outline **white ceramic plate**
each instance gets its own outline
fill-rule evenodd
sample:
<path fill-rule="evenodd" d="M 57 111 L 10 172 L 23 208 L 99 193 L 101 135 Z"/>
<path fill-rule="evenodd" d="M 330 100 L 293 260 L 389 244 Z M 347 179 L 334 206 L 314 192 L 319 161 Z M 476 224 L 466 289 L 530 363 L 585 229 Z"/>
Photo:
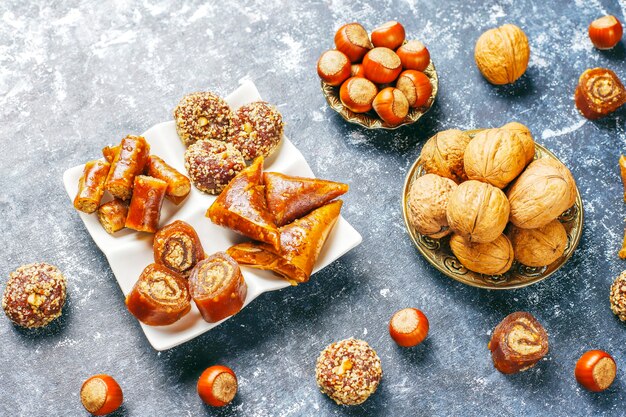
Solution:
<path fill-rule="evenodd" d="M 108 259 L 112 270 L 124 294 L 128 294 L 144 268 L 153 261 L 152 240 L 154 235 L 125 229 L 112 236 L 104 230 L 97 219 L 97 215 L 78 212 L 92 238 Z M 229 230 L 215 225 L 204 214 L 216 197 L 202 193 L 192 187 L 190 196 L 182 205 L 176 206 L 166 199 L 161 212 L 160 226 L 164 226 L 176 220 L 183 220 L 191 224 L 199 234 L 205 252 L 209 254 L 225 250 L 234 244 L 249 240 Z M 191 312 L 173 325 L 156 327 L 141 324 L 144 332 L 152 346 L 159 351 L 168 349 L 186 342 L 217 326 L 222 322 L 208 323 L 204 321 L 193 303 Z M 185 173 L 183 158 L 185 149 L 176 132 L 174 120 L 155 125 L 143 134 L 151 146 L 151 153 L 158 155 L 179 171 Z M 360 235 L 342 216 L 331 233 L 316 263 L 314 272 L 319 271 L 358 245 L 362 239 Z M 303 156 L 285 136 L 279 149 L 265 161 L 265 170 L 306 177 L 315 177 Z M 268 291 L 273 291 L 288 287 L 289 283 L 270 272 L 243 267 L 242 271 L 248 286 L 248 291 L 244 307 L 261 294 Z M 252 82 L 245 82 L 225 99 L 233 109 L 262 98 Z M 66 170 L 63 177 L 65 187 L 69 197 L 73 201 L 84 166 L 80 165 Z M 112 198 L 105 194 L 103 202 Z"/>

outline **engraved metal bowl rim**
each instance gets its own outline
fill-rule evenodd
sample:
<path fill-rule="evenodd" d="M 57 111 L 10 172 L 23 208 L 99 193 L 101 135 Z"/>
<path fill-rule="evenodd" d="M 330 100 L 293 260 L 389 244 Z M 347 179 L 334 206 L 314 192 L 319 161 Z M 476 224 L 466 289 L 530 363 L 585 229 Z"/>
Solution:
<path fill-rule="evenodd" d="M 418 242 L 418 234 L 410 224 L 408 216 L 407 205 L 407 199 L 410 187 L 414 179 L 416 171 L 420 168 L 421 160 L 419 156 L 411 166 L 405 178 L 403 189 L 402 204 L 402 209 L 405 226 L 410 237 L 414 245 L 425 259 L 429 263 L 441 273 L 454 280 L 473 287 L 485 289 L 500 290 L 507 290 L 523 288 L 544 280 L 550 277 L 565 265 L 573 255 L 581 239 L 584 221 L 584 210 L 581 196 L 577 184 L 576 187 L 576 201 L 574 205 L 578 207 L 577 213 L 579 226 L 572 238 L 571 244 L 572 248 L 571 252 L 565 257 L 555 269 L 544 275 L 528 279 L 527 281 L 500 286 L 483 284 L 475 281 L 465 280 L 460 277 L 450 273 L 441 265 L 435 262 L 428 256 L 427 251 Z M 535 142 L 535 145 L 540 151 L 561 162 L 557 156 L 545 147 Z M 485 129 L 473 129 L 464 131 L 472 136 Z M 458 259 L 452 254 L 449 255 L 458 261 Z"/>
<path fill-rule="evenodd" d="M 432 88 L 432 92 L 426 106 L 422 108 L 410 109 L 408 114 L 404 121 L 397 125 L 389 125 L 381 119 L 368 113 L 355 113 L 344 106 L 339 97 L 339 87 L 333 87 L 321 80 L 321 89 L 326 100 L 330 108 L 337 112 L 347 122 L 359 125 L 367 129 L 374 130 L 395 130 L 401 127 L 414 124 L 428 112 L 434 104 L 439 90 L 438 75 L 434 64 L 432 58 L 427 68 L 423 71 L 431 81 Z"/>

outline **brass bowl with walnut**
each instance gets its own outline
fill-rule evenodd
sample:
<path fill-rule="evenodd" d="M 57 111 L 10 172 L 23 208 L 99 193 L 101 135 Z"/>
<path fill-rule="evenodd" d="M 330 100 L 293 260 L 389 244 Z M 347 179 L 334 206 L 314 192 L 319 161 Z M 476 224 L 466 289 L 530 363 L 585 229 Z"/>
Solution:
<path fill-rule="evenodd" d="M 565 250 L 563 254 L 547 266 L 537 267 L 526 266 L 515 260 L 508 271 L 499 275 L 491 275 L 474 272 L 464 267 L 453 253 L 450 247 L 450 237 L 435 239 L 419 233 L 411 224 L 408 203 L 409 192 L 414 181 L 426 174 L 422 162 L 419 157 L 409 170 L 405 180 L 403 191 L 402 207 L 406 228 L 417 249 L 428 262 L 445 275 L 455 280 L 471 286 L 488 289 L 512 289 L 524 287 L 546 279 L 558 270 L 569 260 L 579 243 L 582 234 L 583 220 L 583 207 L 579 190 L 575 187 L 575 200 L 573 205 L 558 217 L 558 221 L 562 224 L 567 235 L 567 241 Z M 553 161 L 560 161 L 557 157 L 541 145 L 535 143 L 535 160 L 545 159 Z M 473 138 L 476 134 L 485 129 L 480 129 L 466 132 Z"/>

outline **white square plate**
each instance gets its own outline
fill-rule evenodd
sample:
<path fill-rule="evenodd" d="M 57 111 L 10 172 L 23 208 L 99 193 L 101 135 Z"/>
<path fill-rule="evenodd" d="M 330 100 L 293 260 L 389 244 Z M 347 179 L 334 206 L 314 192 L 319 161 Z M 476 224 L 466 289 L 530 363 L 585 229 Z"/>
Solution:
<path fill-rule="evenodd" d="M 112 270 L 124 294 L 128 294 L 145 267 L 154 261 L 152 246 L 153 235 L 125 229 L 112 236 L 104 230 L 97 219 L 97 215 L 78 212 L 92 238 L 108 259 Z M 205 194 L 192 187 L 190 195 L 180 206 L 176 206 L 168 200 L 164 202 L 159 225 L 164 226 L 176 220 L 183 220 L 192 225 L 199 235 L 205 252 L 209 254 L 225 250 L 234 244 L 249 240 L 229 230 L 215 225 L 204 214 L 216 197 Z M 166 350 L 186 342 L 217 326 L 222 322 L 208 323 L 204 321 L 193 303 L 191 312 L 173 325 L 156 327 L 141 324 L 144 332 L 152 346 L 159 351 Z M 173 120 L 155 125 L 142 134 L 151 145 L 151 153 L 159 156 L 182 173 L 186 173 L 183 162 L 184 147 L 177 134 Z M 342 216 L 332 231 L 316 263 L 314 272 L 319 271 L 358 245 L 362 239 L 360 235 Z M 306 177 L 315 177 L 304 157 L 288 139 L 284 136 L 281 146 L 265 163 L 265 170 Z M 288 287 L 289 283 L 270 272 L 241 267 L 247 284 L 248 291 L 244 307 L 262 293 Z M 253 82 L 245 82 L 225 99 L 233 109 L 254 101 L 262 100 Z M 72 202 L 75 196 L 84 164 L 66 170 L 63 177 L 65 188 Z M 103 202 L 112 199 L 106 192 Z"/>

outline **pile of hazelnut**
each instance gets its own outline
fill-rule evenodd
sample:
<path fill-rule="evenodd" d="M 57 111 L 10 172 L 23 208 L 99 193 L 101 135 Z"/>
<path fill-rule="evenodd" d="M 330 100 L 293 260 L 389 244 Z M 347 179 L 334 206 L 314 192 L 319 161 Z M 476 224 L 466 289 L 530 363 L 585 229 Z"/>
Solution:
<path fill-rule="evenodd" d="M 410 109 L 424 107 L 432 94 L 432 85 L 428 76 L 423 71 L 430 65 L 430 55 L 428 49 L 418 40 L 405 41 L 405 29 L 399 22 L 391 21 L 373 30 L 370 37 L 362 25 L 358 23 L 351 23 L 344 25 L 336 32 L 334 40 L 336 49 L 323 52 L 317 63 L 317 73 L 324 82 L 335 87 L 340 87 L 339 93 L 342 104 L 354 113 L 365 113 L 373 109 L 382 120 L 390 125 L 398 125 L 406 118 Z"/>

